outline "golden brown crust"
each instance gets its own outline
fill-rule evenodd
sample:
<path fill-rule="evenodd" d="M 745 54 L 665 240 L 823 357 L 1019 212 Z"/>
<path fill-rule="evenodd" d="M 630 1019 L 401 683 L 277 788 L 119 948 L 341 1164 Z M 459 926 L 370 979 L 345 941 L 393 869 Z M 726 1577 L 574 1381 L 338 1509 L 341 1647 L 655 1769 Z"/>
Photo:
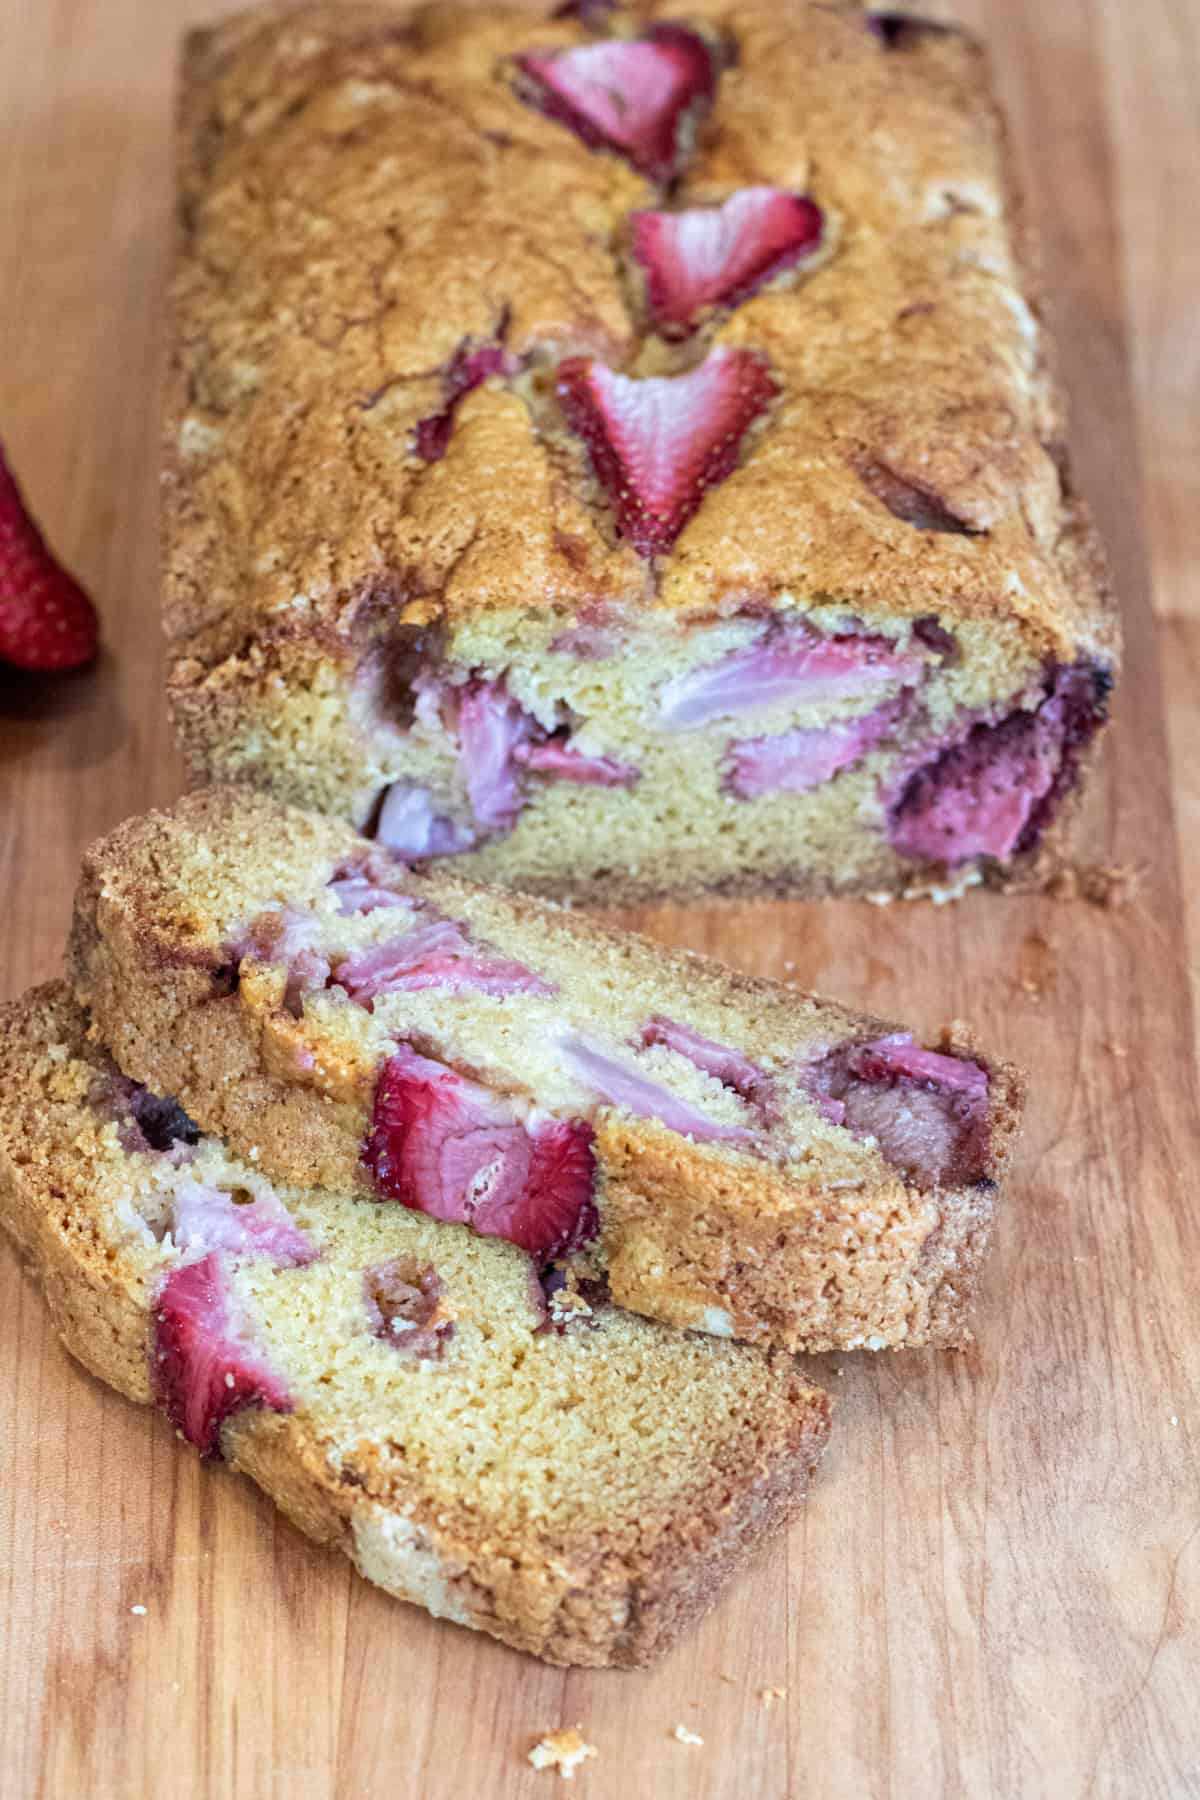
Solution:
<path fill-rule="evenodd" d="M 87 852 L 69 966 L 76 993 L 125 1073 L 179 1096 L 191 1115 L 277 1179 L 374 1192 L 360 1161 L 380 1063 L 345 1065 L 332 1056 L 318 1026 L 305 1039 L 322 1077 L 300 1076 L 289 1048 L 301 1028 L 280 1004 L 281 988 L 252 978 L 228 993 L 228 933 L 271 898 L 300 903 L 364 843 L 333 822 L 287 809 L 250 790 L 207 790 L 188 796 L 169 811 L 128 822 Z M 668 1322 L 806 1350 L 967 1342 L 970 1306 L 1002 1179 L 1018 1134 L 1024 1082 L 1013 1067 L 988 1060 L 993 1103 L 987 1181 L 967 1190 L 932 1191 L 909 1185 L 881 1161 L 851 1191 L 831 1193 L 808 1167 L 779 1167 L 671 1132 L 654 1122 L 602 1110 L 595 1135 L 604 1220 L 603 1251 L 617 1302 Z M 793 1044 L 877 1036 L 897 1027 L 685 952 L 670 951 L 586 917 L 546 909 L 523 895 L 499 899 L 510 915 L 570 941 L 591 968 L 616 957 L 617 978 L 675 984 L 659 1009 L 670 1015 L 701 998 L 717 999 Z M 455 916 L 479 890 L 450 875 L 413 877 L 441 909 Z M 961 1030 L 952 1047 L 982 1055 Z"/>
<path fill-rule="evenodd" d="M 611 1534 L 552 1541 L 532 1526 L 521 1542 L 492 1522 L 478 1497 L 465 1493 L 459 1506 L 422 1499 L 419 1480 L 398 1483 L 366 1444 L 351 1450 L 313 1406 L 285 1415 L 250 1409 L 237 1414 L 223 1427 L 227 1460 L 250 1474 L 307 1535 L 348 1552 L 364 1572 L 397 1593 L 555 1663 L 637 1667 L 655 1658 L 714 1600 L 722 1583 L 796 1508 L 827 1437 L 830 1402 L 806 1384 L 789 1360 L 712 1347 L 752 1377 L 756 1406 L 731 1435 L 714 1436 L 711 1487 L 705 1498 L 674 1495 L 669 1510 L 641 1540 L 614 1507 Z M 137 1401 L 149 1402 L 150 1312 L 159 1264 L 123 1236 L 118 1213 L 126 1155 L 91 1108 L 91 1083 L 111 1065 L 86 1037 L 83 1017 L 61 984 L 52 984 L 0 1009 L 0 1222 L 13 1234 L 47 1295 L 56 1327 L 69 1350 L 103 1380 Z M 633 1347 L 633 1362 L 649 1354 L 670 1359 L 671 1336 L 659 1334 Z M 621 1315 L 614 1314 L 607 1354 L 621 1359 Z"/>
<path fill-rule="evenodd" d="M 515 96 L 511 57 L 587 40 L 582 26 L 520 10 L 315 5 L 245 15 L 208 33 L 188 59 L 181 132 L 183 246 L 175 288 L 175 359 L 167 437 L 168 628 L 179 655 L 209 669 L 223 658 L 318 656 L 371 630 L 375 614 L 533 605 L 567 609 L 602 597 L 646 605 L 645 568 L 629 547 L 614 544 L 579 462 L 518 398 L 494 383 L 465 401 L 449 456 L 425 468 L 409 449 L 415 421 L 440 408 L 440 374 L 463 341 L 491 339 L 502 320 L 517 355 L 581 350 L 631 363 L 646 332 L 640 302 L 615 253 L 626 214 L 654 194 L 618 157 L 593 151 Z M 980 49 L 964 32 L 930 33 L 892 54 L 865 28 L 856 5 L 696 0 L 688 19 L 737 50 L 678 197 L 703 201 L 758 182 L 812 190 L 831 219 L 833 250 L 803 282 L 767 290 L 719 325 L 718 339 L 767 351 L 784 394 L 742 468 L 714 491 L 659 571 L 659 604 L 708 612 L 727 595 L 829 594 L 861 609 L 1023 617 L 1046 653 L 1067 661 L 1105 629 L 1093 585 L 1058 554 L 1066 519 L 1055 458 L 1064 421 L 1046 364 L 1024 213 L 1016 211 L 1006 149 Z M 889 515 L 854 473 L 860 449 L 935 488 L 977 536 L 916 530 Z M 624 12 L 615 29 L 633 29 L 679 9 L 651 3 Z"/>

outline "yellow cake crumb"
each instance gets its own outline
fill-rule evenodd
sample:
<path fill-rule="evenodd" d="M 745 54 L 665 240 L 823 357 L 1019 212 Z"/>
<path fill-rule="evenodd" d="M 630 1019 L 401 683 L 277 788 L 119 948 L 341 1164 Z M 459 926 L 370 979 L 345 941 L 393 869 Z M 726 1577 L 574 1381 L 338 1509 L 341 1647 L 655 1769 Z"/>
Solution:
<path fill-rule="evenodd" d="M 573 1779 L 576 1770 L 584 1761 L 598 1755 L 597 1748 L 583 1739 L 581 1726 L 566 1728 L 546 1734 L 528 1751 L 528 1761 L 539 1771 L 549 1768 L 556 1768 L 563 1779 Z"/>
<path fill-rule="evenodd" d="M 674 1728 L 673 1736 L 679 1743 L 691 1746 L 703 1746 L 705 1739 L 700 1735 L 693 1732 L 683 1724 L 679 1723 Z"/>

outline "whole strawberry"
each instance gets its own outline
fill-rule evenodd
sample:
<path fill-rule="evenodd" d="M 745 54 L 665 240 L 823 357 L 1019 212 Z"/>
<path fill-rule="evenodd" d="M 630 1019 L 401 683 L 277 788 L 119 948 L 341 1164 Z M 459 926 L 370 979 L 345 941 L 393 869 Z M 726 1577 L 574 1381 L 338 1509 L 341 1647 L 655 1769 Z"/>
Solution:
<path fill-rule="evenodd" d="M 3 452 L 0 447 L 0 662 L 29 672 L 58 673 L 75 669 L 91 661 L 97 651 L 98 621 L 93 604 L 71 575 L 57 562 L 29 514 Z"/>

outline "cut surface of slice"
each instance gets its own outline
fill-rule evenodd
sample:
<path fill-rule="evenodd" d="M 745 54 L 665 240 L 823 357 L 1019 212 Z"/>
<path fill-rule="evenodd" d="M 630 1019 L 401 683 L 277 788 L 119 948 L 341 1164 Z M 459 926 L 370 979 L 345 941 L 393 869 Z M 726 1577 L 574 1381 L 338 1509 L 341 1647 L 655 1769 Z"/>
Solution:
<path fill-rule="evenodd" d="M 960 1342 L 1018 1119 L 1022 1083 L 1013 1069 L 981 1054 L 959 1028 L 926 1048 L 895 1026 L 606 928 L 568 912 L 446 876 L 385 865 L 380 850 L 341 827 L 241 790 L 210 790 L 122 828 L 90 852 L 78 898 L 71 962 L 75 987 L 130 1081 L 154 1077 L 199 1125 L 258 1155 L 268 1177 L 334 1186 L 505 1238 L 544 1260 L 576 1258 L 588 1278 L 602 1273 L 616 1302 L 670 1323 L 808 1349 Z"/>
<path fill-rule="evenodd" d="M 157 1402 L 192 1444 L 252 1476 L 310 1536 L 346 1551 L 363 1574 L 393 1594 L 557 1664 L 632 1666 L 651 1661 L 710 1606 L 735 1569 L 796 1512 L 828 1431 L 829 1404 L 787 1357 L 666 1330 L 622 1311 L 591 1287 L 592 1302 L 547 1276 L 519 1250 L 410 1211 L 328 1191 L 276 1185 L 273 1204 L 314 1252 L 305 1262 L 278 1262 L 258 1244 L 185 1252 L 175 1239 L 179 1193 L 188 1181 L 225 1194 L 264 1193 L 262 1171 L 200 1135 L 185 1166 L 169 1150 L 126 1150 L 119 1137 L 119 1080 L 63 986 L 53 985 L 0 1008 L 0 1220 L 26 1254 L 68 1349 L 99 1377 L 135 1401 Z"/>

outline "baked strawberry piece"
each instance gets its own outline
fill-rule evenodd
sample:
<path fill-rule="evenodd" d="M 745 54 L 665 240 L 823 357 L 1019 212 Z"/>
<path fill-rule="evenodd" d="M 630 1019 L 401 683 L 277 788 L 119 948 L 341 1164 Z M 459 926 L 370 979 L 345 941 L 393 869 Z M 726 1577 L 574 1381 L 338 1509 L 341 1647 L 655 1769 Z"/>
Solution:
<path fill-rule="evenodd" d="M 674 1325 L 809 1350 L 965 1341 L 969 1302 L 1018 1121 L 1020 1078 L 958 1036 L 926 1046 L 896 1027 L 601 927 L 582 916 L 445 874 L 410 869 L 336 823 L 234 789 L 205 791 L 122 828 L 90 851 L 78 897 L 71 960 L 76 991 L 125 1075 L 176 1095 L 190 1120 L 224 1137 L 275 1183 L 320 1183 L 519 1247 L 538 1276 L 555 1263 L 577 1280 L 606 1280 L 613 1302 Z M 179 1204 L 198 1208 L 200 1249 L 235 1252 L 225 1233 L 241 1225 L 241 1256 L 299 1257 L 269 1200 L 233 1208 L 182 1164 Z M 784 664 L 809 679 L 805 650 Z"/>
<path fill-rule="evenodd" d="M 1071 474 L 1053 359 L 983 57 L 968 33 L 846 0 L 610 5 L 588 1 L 531 14 L 467 6 L 361 39 L 334 4 L 218 30 L 189 70 L 165 529 L 170 706 L 195 780 L 245 782 L 349 822 L 401 855 L 572 904 L 616 905 L 734 895 L 954 898 L 972 888 L 1035 889 L 1062 875 L 1119 662 L 1121 634 L 1100 548 Z M 1056 687 L 1075 669 L 1090 695 L 1060 720 Z M 253 130 L 263 92 L 292 93 L 301 66 L 304 91 Z"/>
<path fill-rule="evenodd" d="M 830 1402 L 799 1373 L 795 1360 L 660 1327 L 613 1306 L 599 1278 L 544 1268 L 517 1248 L 409 1210 L 330 1190 L 266 1185 L 256 1159 L 239 1159 L 212 1136 L 196 1136 L 186 1168 L 164 1151 L 125 1148 L 114 1125 L 121 1081 L 78 1008 L 58 983 L 0 1008 L 0 1222 L 19 1243 L 67 1347 L 96 1375 L 135 1401 L 157 1404 L 190 1444 L 253 1478 L 303 1531 L 346 1552 L 364 1575 L 392 1594 L 556 1664 L 638 1666 L 659 1657 L 765 1537 L 794 1517 L 828 1432 Z M 255 1231 L 234 1242 L 219 1204 L 183 1199 L 188 1183 L 225 1198 L 235 1213 L 263 1206 L 307 1246 L 299 1257 Z M 197 1241 L 180 1244 L 180 1210 L 192 1206 Z M 285 1532 L 276 1552 L 294 1554 Z M 66 1366 L 46 1376 L 71 1381 Z"/>
<path fill-rule="evenodd" d="M 732 306 L 754 294 L 763 285 L 814 254 L 821 241 L 821 211 L 810 198 L 767 187 L 738 190 L 719 207 L 671 212 L 649 210 L 636 213 L 632 221 L 632 251 L 645 271 L 648 303 L 656 325 L 665 332 L 684 334 L 694 328 L 707 308 Z"/>
<path fill-rule="evenodd" d="M 639 171 L 658 183 L 668 183 L 678 172 L 698 120 L 710 106 L 715 88 L 714 62 L 709 46 L 696 32 L 676 24 L 662 24 L 638 39 L 612 39 L 553 54 L 526 53 L 517 60 L 529 98 L 544 112 L 576 133 L 588 145 L 618 151 Z"/>

